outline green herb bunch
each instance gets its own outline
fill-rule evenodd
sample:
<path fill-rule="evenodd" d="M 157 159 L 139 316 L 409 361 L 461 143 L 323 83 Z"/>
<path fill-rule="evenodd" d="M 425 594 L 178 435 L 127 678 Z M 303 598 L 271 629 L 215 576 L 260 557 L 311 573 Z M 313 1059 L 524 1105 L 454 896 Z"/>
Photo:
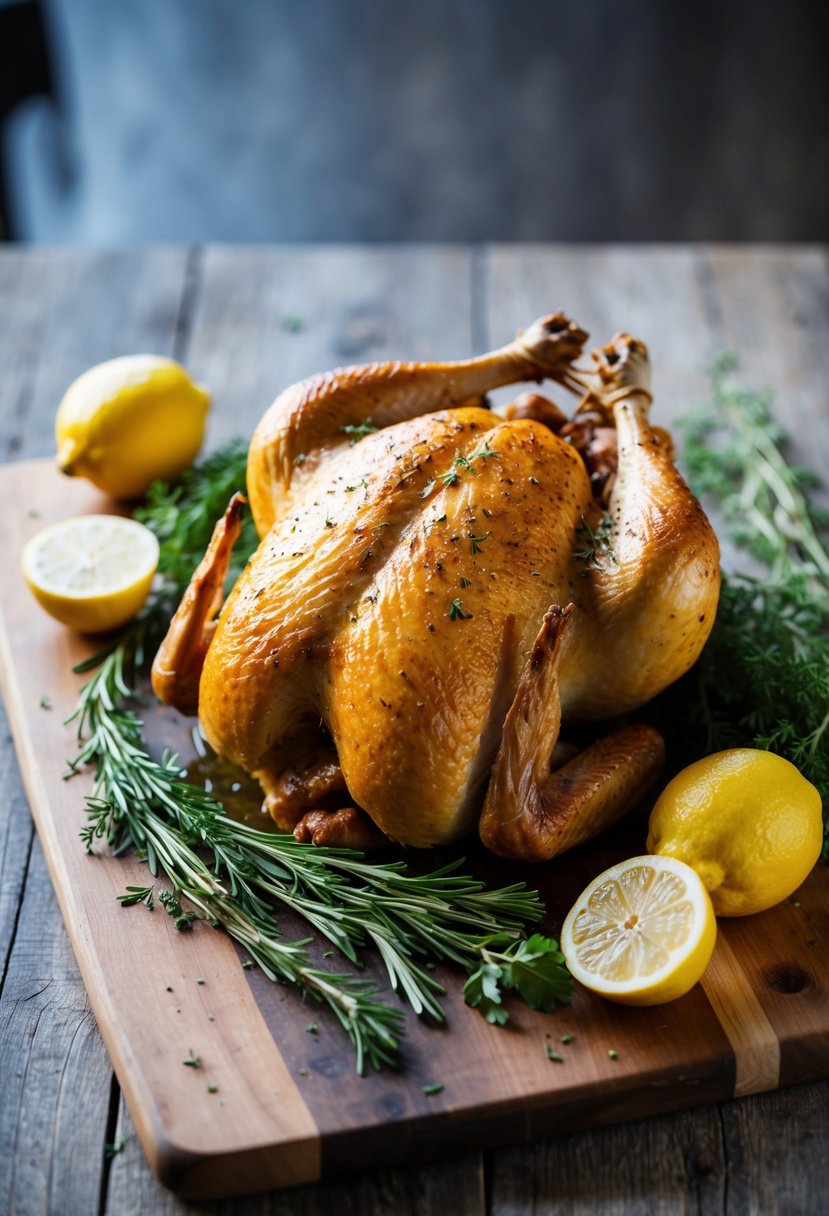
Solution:
<path fill-rule="evenodd" d="M 819 481 L 810 471 L 786 461 L 787 434 L 771 417 L 771 395 L 743 387 L 734 380 L 735 358 L 725 353 L 713 367 L 711 401 L 682 422 L 686 433 L 684 461 L 693 488 L 704 498 L 713 498 L 721 511 L 729 534 L 751 569 L 725 573 L 715 626 L 700 659 L 688 675 L 654 703 L 663 723 L 667 714 L 674 727 L 668 731 L 674 755 L 685 762 L 718 749 L 735 746 L 754 746 L 776 752 L 793 762 L 821 792 L 825 809 L 829 806 L 829 516 L 813 499 Z"/>
<path fill-rule="evenodd" d="M 121 898 L 122 905 L 163 906 L 183 931 L 200 918 L 227 931 L 271 980 L 289 981 L 331 1008 L 353 1042 L 358 1070 L 395 1064 L 404 1021 L 402 1008 L 383 1001 L 372 982 L 358 974 L 366 947 L 373 947 L 383 960 L 391 986 L 416 1012 L 442 1021 L 442 986 L 432 972 L 435 959 L 456 965 L 468 976 L 466 996 L 490 1021 L 505 1022 L 501 993 L 512 988 L 533 1007 L 548 1010 L 571 994 L 572 982 L 555 941 L 534 933 L 527 941 L 523 927 L 539 920 L 544 910 L 536 894 L 521 883 L 494 891 L 460 872 L 462 860 L 421 876 L 409 873 L 405 861 L 372 862 L 356 851 L 299 844 L 292 836 L 258 829 L 229 817 L 219 799 L 183 779 L 182 763 L 171 753 L 156 760 L 144 746 L 136 687 L 231 494 L 245 481 L 245 447 L 236 441 L 190 471 L 176 488 L 156 484 L 136 516 L 158 536 L 161 552 L 159 583 L 143 613 L 115 642 L 76 668 L 92 674 L 81 690 L 74 715 L 80 745 L 69 774 L 91 764 L 96 777 L 82 838 L 88 851 L 104 840 L 116 854 L 132 849 L 167 886 L 130 887 Z M 287 942 L 276 927 L 275 906 L 282 904 L 301 916 L 315 933 L 338 950 L 351 968 L 328 971 L 312 960 L 313 937 Z M 235 577 L 258 542 L 251 521 L 246 520 L 230 579 Z M 485 1002 L 478 994 L 478 981 L 485 984 Z"/>

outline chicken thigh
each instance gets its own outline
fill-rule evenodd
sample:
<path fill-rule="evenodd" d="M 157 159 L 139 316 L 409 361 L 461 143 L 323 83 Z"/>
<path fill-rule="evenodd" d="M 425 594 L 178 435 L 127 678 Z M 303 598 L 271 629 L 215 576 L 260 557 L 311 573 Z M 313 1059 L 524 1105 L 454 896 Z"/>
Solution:
<path fill-rule="evenodd" d="M 198 716 L 210 745 L 257 777 L 276 823 L 304 840 L 370 847 L 387 839 L 418 847 L 450 842 L 479 825 L 483 841 L 498 854 L 544 860 L 590 837 L 628 810 L 660 772 L 664 748 L 656 731 L 636 725 L 603 737 L 575 755 L 558 745 L 561 724 L 607 719 L 645 703 L 694 663 L 713 625 L 719 590 L 718 547 L 709 521 L 674 466 L 669 437 L 650 425 L 649 367 L 644 344 L 623 334 L 595 354 L 591 374 L 574 368 L 587 335 L 559 313 L 538 321 L 505 348 L 475 359 L 445 364 L 390 363 L 338 369 L 286 389 L 259 423 L 250 448 L 247 493 L 262 542 L 216 618 L 241 504 L 237 497 L 221 522 L 154 662 L 153 685 L 160 698 Z M 504 384 L 547 378 L 578 392 L 582 401 L 571 423 L 547 399 L 527 395 L 502 417 L 486 408 L 485 393 Z"/>

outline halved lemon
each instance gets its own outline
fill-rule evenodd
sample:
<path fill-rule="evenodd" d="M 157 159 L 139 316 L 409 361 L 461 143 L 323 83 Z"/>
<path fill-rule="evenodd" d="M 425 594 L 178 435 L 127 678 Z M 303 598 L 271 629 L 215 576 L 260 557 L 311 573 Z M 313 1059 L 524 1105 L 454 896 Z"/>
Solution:
<path fill-rule="evenodd" d="M 22 553 L 23 573 L 33 594 L 49 614 L 71 628 L 84 633 L 93 633 L 111 630 L 131 619 L 140 609 L 148 595 L 159 560 L 159 542 L 150 530 L 133 520 L 109 515 L 87 515 L 66 520 L 42 530 L 29 540 Z"/>
<path fill-rule="evenodd" d="M 617 1002 L 633 1005 L 653 1005 L 673 1000 L 687 993 L 700 979 L 710 959 L 716 939 L 716 921 L 711 900 L 700 877 L 690 866 L 673 858 L 649 855 L 631 858 L 606 870 L 588 885 L 566 917 L 561 934 L 561 948 L 572 975 L 587 988 Z"/>

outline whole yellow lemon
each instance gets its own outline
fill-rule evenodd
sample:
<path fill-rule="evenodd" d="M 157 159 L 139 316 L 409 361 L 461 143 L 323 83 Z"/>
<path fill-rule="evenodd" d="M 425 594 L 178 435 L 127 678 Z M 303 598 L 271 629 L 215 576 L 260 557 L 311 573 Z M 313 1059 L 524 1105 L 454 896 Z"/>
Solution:
<path fill-rule="evenodd" d="M 58 468 L 69 476 L 83 476 L 117 499 L 139 498 L 155 479 L 171 480 L 193 462 L 202 444 L 210 396 L 206 389 L 194 382 L 184 368 L 172 359 L 145 354 L 116 358 L 90 368 L 72 383 L 58 407 L 55 426 Z"/>
<path fill-rule="evenodd" d="M 703 880 L 718 916 L 746 915 L 765 910 L 790 896 L 803 882 L 820 856 L 823 838 L 821 799 L 817 789 L 787 760 L 771 752 L 740 747 L 718 753 L 695 762 L 676 776 L 661 794 L 650 817 L 647 851 L 676 858 L 693 867 Z"/>

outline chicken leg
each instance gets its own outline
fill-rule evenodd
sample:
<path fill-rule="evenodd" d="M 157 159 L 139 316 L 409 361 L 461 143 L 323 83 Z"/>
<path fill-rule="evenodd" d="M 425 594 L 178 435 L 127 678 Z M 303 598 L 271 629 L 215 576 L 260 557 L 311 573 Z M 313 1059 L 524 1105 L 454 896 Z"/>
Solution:
<path fill-rule="evenodd" d="M 672 446 L 649 420 L 651 399 L 648 354 L 643 342 L 621 333 L 594 354 L 601 385 L 599 400 L 616 425 L 619 461 L 604 523 L 610 526 L 605 551 L 596 553 L 581 581 L 579 622 L 561 660 L 560 682 L 564 716 L 568 721 L 606 718 L 640 706 L 683 675 L 696 660 L 713 626 L 720 589 L 718 541 L 709 520 L 673 462 Z M 601 526 L 602 509 L 597 506 L 590 522 L 594 531 Z"/>
<path fill-rule="evenodd" d="M 290 514 L 296 488 L 301 494 L 325 458 L 338 448 L 354 443 L 364 427 L 371 432 L 426 414 L 462 406 L 496 388 L 510 383 L 551 378 L 565 384 L 572 382 L 570 364 L 578 358 L 588 335 L 560 312 L 538 319 L 507 346 L 476 358 L 450 363 L 413 363 L 393 362 L 347 367 L 317 375 L 290 387 L 278 397 L 256 428 L 250 447 L 247 482 L 252 511 L 260 536 L 264 536 L 276 520 Z"/>

